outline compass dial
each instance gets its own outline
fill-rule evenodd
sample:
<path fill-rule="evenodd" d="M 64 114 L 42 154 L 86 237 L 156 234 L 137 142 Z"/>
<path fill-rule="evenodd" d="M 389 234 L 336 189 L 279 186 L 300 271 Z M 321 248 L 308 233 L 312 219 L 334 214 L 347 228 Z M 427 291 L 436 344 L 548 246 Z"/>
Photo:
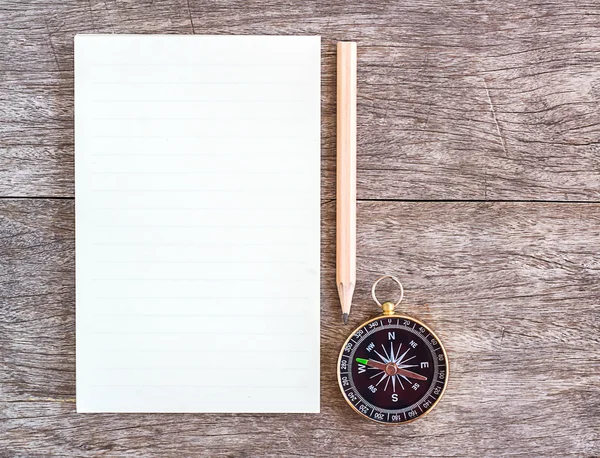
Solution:
<path fill-rule="evenodd" d="M 445 350 L 436 335 L 424 324 L 412 318 L 398 315 L 390 315 L 377 317 L 356 329 L 343 346 L 338 362 L 338 380 L 345 399 L 358 413 L 372 420 L 384 423 L 402 423 L 411 421 L 423 415 L 433 408 L 443 394 L 447 384 L 448 374 L 448 364 Z"/>

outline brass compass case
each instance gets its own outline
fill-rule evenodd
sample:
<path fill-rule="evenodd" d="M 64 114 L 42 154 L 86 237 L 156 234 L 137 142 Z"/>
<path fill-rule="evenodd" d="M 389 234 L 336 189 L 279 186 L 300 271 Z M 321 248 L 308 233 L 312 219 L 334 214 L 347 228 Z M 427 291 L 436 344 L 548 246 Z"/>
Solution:
<path fill-rule="evenodd" d="M 354 330 L 341 349 L 337 365 L 338 384 L 346 402 L 360 415 L 373 421 L 386 424 L 399 424 L 411 422 L 422 417 L 432 410 L 443 396 L 448 382 L 449 368 L 446 350 L 435 332 L 424 323 L 412 317 L 395 313 L 394 309 L 403 297 L 403 291 L 400 283 L 395 277 L 383 276 L 373 284 L 373 299 L 383 308 L 383 314 L 367 321 Z M 375 295 L 375 287 L 382 278 L 391 278 L 400 286 L 402 294 L 396 304 L 389 302 L 380 304 Z"/>

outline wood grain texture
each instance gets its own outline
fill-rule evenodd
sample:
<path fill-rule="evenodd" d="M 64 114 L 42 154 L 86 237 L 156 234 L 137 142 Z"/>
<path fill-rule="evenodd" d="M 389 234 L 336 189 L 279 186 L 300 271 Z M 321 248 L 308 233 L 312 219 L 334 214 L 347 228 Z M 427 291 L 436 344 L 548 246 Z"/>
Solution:
<path fill-rule="evenodd" d="M 0 448 L 2 456 L 19 457 L 52 456 L 355 456 L 359 449 L 364 456 L 514 456 L 597 456 L 600 452 L 600 319 L 597 245 L 600 238 L 600 204 L 445 203 L 368 202 L 358 205 L 358 282 L 350 326 L 340 327 L 334 268 L 335 252 L 334 201 L 323 204 L 321 415 L 253 415 L 75 414 L 74 269 L 74 212 L 72 200 L 0 199 L 0 276 Z M 352 328 L 376 312 L 369 293 L 371 283 L 381 272 L 398 273 L 408 291 L 402 310 L 429 323 L 440 335 L 448 351 L 452 371 L 448 391 L 437 408 L 423 420 L 401 427 L 385 428 L 357 417 L 344 402 L 337 388 L 334 368 L 340 346 Z"/>
<path fill-rule="evenodd" d="M 90 456 L 357 456 L 514 456 L 600 456 L 600 262 L 597 254 L 600 240 L 600 9 L 600 2 L 469 1 L 463 0 L 284 2 L 273 0 L 63 0 L 2 0 L 0 14 L 0 197 L 29 197 L 33 199 L 0 199 L 0 457 Z M 81 415 L 75 414 L 75 354 L 73 164 L 73 35 L 94 33 L 322 34 L 323 269 L 322 278 L 322 413 L 318 415 Z M 349 409 L 338 391 L 334 368 L 339 347 L 352 328 L 375 312 L 368 293 L 373 280 L 382 273 L 398 273 L 408 290 L 403 311 L 427 322 L 439 333 L 448 349 L 452 371 L 448 390 L 439 406 L 424 420 L 389 430 L 362 420 Z M 335 280 L 335 43 L 340 40 L 358 41 L 358 281 L 350 326 L 341 328 Z M 388 199 L 441 200 L 546 200 L 560 203 L 392 202 Z"/>
<path fill-rule="evenodd" d="M 73 196 L 73 37 L 75 33 L 321 34 L 323 38 L 323 196 L 335 197 L 335 41 L 352 40 L 358 41 L 358 197 L 364 199 L 557 200 L 600 201 L 600 29 L 597 2 L 481 1 L 411 1 L 283 2 L 275 0 L 198 1 L 194 0 L 101 0 L 48 2 L 44 0 L 4 0 L 0 6 L 0 183 L 1 196 Z"/>

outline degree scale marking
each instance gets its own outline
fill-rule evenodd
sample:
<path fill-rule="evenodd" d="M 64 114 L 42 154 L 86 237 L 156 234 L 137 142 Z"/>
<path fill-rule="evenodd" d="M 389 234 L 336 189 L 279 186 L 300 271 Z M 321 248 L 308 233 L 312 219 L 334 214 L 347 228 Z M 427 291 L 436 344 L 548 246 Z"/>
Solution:
<path fill-rule="evenodd" d="M 345 375 L 349 378 L 353 378 L 351 369 L 352 359 L 356 351 L 356 344 L 360 341 L 367 339 L 370 335 L 388 328 L 395 328 L 391 322 L 384 324 L 385 318 L 379 318 L 369 322 L 364 326 L 355 332 L 348 342 L 353 344 L 351 353 L 347 355 L 342 352 L 342 359 L 346 358 L 347 369 L 344 371 L 338 368 L 340 375 Z M 419 337 L 425 343 L 433 357 L 434 369 L 434 377 L 436 382 L 444 384 L 446 380 L 440 381 L 437 377 L 441 368 L 445 368 L 445 359 L 444 364 L 440 364 L 435 357 L 441 349 L 441 345 L 436 337 L 436 346 L 432 345 L 429 339 L 431 332 L 426 338 L 421 331 L 416 332 L 416 326 L 417 322 L 408 318 L 401 319 L 414 322 L 412 328 L 408 325 L 400 324 L 401 318 L 396 318 L 396 326 L 404 329 Z M 359 400 L 353 405 L 357 405 L 360 401 L 367 408 L 372 409 L 370 416 L 377 410 L 381 413 L 387 413 L 388 419 L 390 414 L 397 414 L 403 413 L 406 420 L 408 419 L 406 412 L 413 410 L 415 405 L 423 412 L 421 405 L 428 397 L 439 399 L 432 396 L 432 393 L 436 385 L 432 383 L 425 395 L 417 402 L 403 409 L 393 410 L 379 408 L 365 400 L 354 384 L 350 388 L 354 388 L 355 394 Z M 382 326 L 375 326 L 370 329 L 367 327 L 373 323 L 377 323 Z M 363 330 L 361 335 L 356 334 Z"/>

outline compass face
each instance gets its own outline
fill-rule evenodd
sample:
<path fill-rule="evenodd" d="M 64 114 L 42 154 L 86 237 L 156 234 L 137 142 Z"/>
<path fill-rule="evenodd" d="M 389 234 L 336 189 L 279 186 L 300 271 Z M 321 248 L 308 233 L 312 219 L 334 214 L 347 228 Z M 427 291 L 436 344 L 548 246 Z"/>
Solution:
<path fill-rule="evenodd" d="M 338 378 L 341 390 L 348 403 L 360 414 L 372 420 L 384 423 L 402 423 L 411 421 L 423 415 L 433 408 L 443 394 L 447 384 L 448 372 L 446 353 L 437 336 L 424 324 L 410 317 L 392 315 L 378 317 L 364 324 L 355 330 L 342 349 L 338 363 Z"/>

